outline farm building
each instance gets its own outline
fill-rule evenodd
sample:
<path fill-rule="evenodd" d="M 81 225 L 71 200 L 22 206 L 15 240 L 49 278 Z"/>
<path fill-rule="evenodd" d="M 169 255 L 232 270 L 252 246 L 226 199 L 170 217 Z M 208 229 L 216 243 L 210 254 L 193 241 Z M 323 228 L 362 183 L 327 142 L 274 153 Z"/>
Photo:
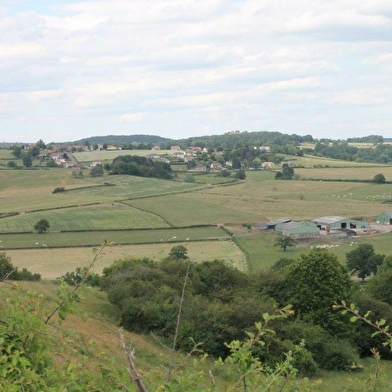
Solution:
<path fill-rule="evenodd" d="M 256 224 L 256 227 L 261 230 L 275 230 L 275 227 L 279 224 L 281 224 L 291 222 L 291 219 L 289 218 L 281 218 L 274 221 L 267 222 L 263 222 Z"/>
<path fill-rule="evenodd" d="M 377 223 L 384 224 L 392 225 L 392 212 L 384 212 L 381 214 L 376 217 Z"/>
<path fill-rule="evenodd" d="M 319 229 L 330 229 L 334 230 L 339 229 L 346 229 L 365 228 L 370 226 L 368 222 L 360 220 L 358 220 L 337 216 L 327 216 L 312 220 L 312 222 L 316 224 Z"/>
<path fill-rule="evenodd" d="M 318 236 L 320 233 L 320 231 L 316 224 L 312 222 L 302 222 L 292 221 L 290 222 L 277 224 L 275 228 L 275 232 L 282 235 L 296 237 L 301 237 Z"/>

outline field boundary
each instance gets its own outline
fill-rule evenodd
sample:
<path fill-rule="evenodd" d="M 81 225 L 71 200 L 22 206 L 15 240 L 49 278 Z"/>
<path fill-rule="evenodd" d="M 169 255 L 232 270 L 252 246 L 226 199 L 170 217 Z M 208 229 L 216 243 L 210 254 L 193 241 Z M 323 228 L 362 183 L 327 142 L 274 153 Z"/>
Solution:
<path fill-rule="evenodd" d="M 130 207 L 145 213 L 147 213 L 157 217 L 161 219 L 167 224 L 171 227 L 175 227 L 173 225 L 160 215 L 144 209 L 134 206 L 135 205 L 125 203 L 123 200 L 118 200 L 120 201 L 116 201 L 116 202 L 128 207 Z M 126 200 L 125 198 L 124 200 Z"/>

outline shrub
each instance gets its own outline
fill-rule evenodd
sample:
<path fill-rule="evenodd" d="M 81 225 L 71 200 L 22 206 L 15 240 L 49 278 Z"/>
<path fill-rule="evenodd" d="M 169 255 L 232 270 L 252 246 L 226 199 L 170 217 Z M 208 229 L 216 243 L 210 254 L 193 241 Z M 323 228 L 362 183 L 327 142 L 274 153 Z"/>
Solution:
<path fill-rule="evenodd" d="M 60 193 L 65 191 L 65 187 L 57 187 L 53 190 L 52 194 Z"/>
<path fill-rule="evenodd" d="M 24 267 L 20 272 L 11 262 L 11 258 L 9 257 L 4 252 L 0 254 L 0 279 L 3 279 L 7 277 L 11 280 L 30 281 L 37 281 L 41 279 L 41 274 L 34 274 L 29 271 Z"/>

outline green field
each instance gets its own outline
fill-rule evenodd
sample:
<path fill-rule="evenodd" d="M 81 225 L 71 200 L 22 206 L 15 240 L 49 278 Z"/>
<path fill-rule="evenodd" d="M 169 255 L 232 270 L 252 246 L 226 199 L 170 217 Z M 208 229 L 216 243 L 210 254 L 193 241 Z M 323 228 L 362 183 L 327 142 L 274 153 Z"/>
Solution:
<path fill-rule="evenodd" d="M 301 179 L 321 179 L 344 180 L 373 180 L 374 176 L 380 173 L 384 174 L 387 181 L 392 181 L 392 166 L 377 166 L 375 167 L 365 167 L 357 168 L 359 167 L 352 168 L 346 167 L 348 168 L 311 168 L 307 169 L 303 168 L 296 168 L 295 173 L 299 174 Z"/>
<path fill-rule="evenodd" d="M 87 175 L 80 179 L 72 178 L 70 170 L 62 169 L 40 170 L 8 170 L 0 171 L 0 198 L 1 204 L 0 213 L 15 211 L 20 212 L 32 210 L 85 204 L 90 203 L 111 202 L 115 200 L 151 196 L 191 190 L 203 185 L 171 181 L 128 176 L 109 176 L 93 178 Z M 58 187 L 64 187 L 68 192 L 53 194 L 53 190 Z M 105 186 L 106 181 L 117 186 Z"/>
<path fill-rule="evenodd" d="M 76 152 L 72 154 L 76 161 L 83 163 L 97 161 L 111 161 L 117 157 L 124 155 L 128 155 L 145 156 L 150 154 L 165 155 L 172 155 L 174 151 L 168 150 L 160 150 L 156 151 L 148 150 L 117 150 L 111 151 L 99 150 L 88 152 Z"/>
<path fill-rule="evenodd" d="M 71 178 L 70 171 L 64 169 L 38 170 L 0 170 L 0 189 L 1 213 L 14 211 L 22 213 L 16 216 L 0 219 L 0 238 L 2 249 L 23 248 L 55 247 L 100 245 L 105 239 L 113 240 L 118 244 L 166 243 L 170 246 L 177 241 L 197 241 L 215 238 L 228 238 L 226 233 L 217 228 L 200 228 L 159 230 L 163 228 L 207 224 L 241 225 L 245 223 L 256 223 L 283 217 L 302 220 L 311 219 L 326 215 L 337 215 L 353 217 L 364 217 L 371 221 L 381 212 L 391 210 L 388 204 L 381 203 L 392 198 L 392 184 L 376 185 L 354 182 L 292 181 L 275 181 L 273 171 L 247 171 L 247 181 L 225 184 L 218 183 L 223 179 L 212 174 L 194 175 L 201 183 L 191 183 L 126 176 L 108 176 L 92 178 L 87 175 L 80 179 Z M 249 251 L 254 267 L 259 269 L 269 266 L 280 257 L 280 251 L 272 246 L 272 239 L 259 234 L 253 236 L 245 231 L 238 238 L 243 249 Z M 295 169 L 321 172 L 328 170 L 357 177 L 367 170 L 380 170 L 358 165 L 354 168 L 316 169 Z M 49 234 L 4 234 L 33 231 L 34 223 L 43 218 L 50 222 Z M 52 194 L 53 189 L 60 186 L 66 187 L 67 192 Z M 77 233 L 59 233 L 65 230 L 85 230 Z M 292 253 L 297 256 L 302 250 L 299 245 Z M 232 260 L 229 254 L 225 258 Z"/>
<path fill-rule="evenodd" d="M 175 226 L 192 225 L 206 223 L 210 224 L 231 223 L 242 223 L 255 220 L 255 215 L 251 210 L 247 211 L 242 211 L 234 204 L 229 204 L 224 197 L 214 197 L 213 195 L 196 192 L 191 193 L 135 200 L 127 201 L 130 205 L 153 212 L 164 218 L 164 220 Z M 224 191 L 233 187 L 226 187 L 222 188 L 213 188 Z M 258 215 L 259 220 L 267 219 L 264 216 Z"/>
<path fill-rule="evenodd" d="M 49 232 L 44 234 L 33 233 L 21 234 L 0 234 L 0 248 L 4 249 L 11 248 L 40 248 L 45 247 L 84 246 L 99 246 L 107 240 L 113 241 L 117 244 L 132 244 L 155 243 L 163 242 L 174 243 L 181 241 L 195 241 L 217 239 L 225 239 L 229 238 L 228 233 L 217 227 L 200 227 L 196 228 L 181 228 L 159 229 L 143 230 L 95 231 L 56 233 Z"/>
<path fill-rule="evenodd" d="M 115 203 L 109 204 L 101 204 L 97 205 L 37 212 L 31 213 L 0 219 L 0 233 L 33 231 L 34 224 L 40 219 L 47 219 L 50 223 L 49 231 L 54 232 L 76 230 L 102 230 L 144 228 L 160 228 L 169 226 L 163 219 L 155 215 L 121 204 Z"/>
<path fill-rule="evenodd" d="M 288 248 L 285 252 L 273 246 L 277 235 L 273 233 L 264 232 L 254 235 L 237 237 L 237 241 L 240 243 L 241 247 L 245 248 L 249 254 L 250 260 L 249 259 L 250 267 L 255 271 L 260 271 L 270 267 L 281 258 L 297 258 L 303 253 L 308 253 L 310 250 L 318 247 L 325 248 L 337 256 L 341 263 L 345 264 L 346 258 L 346 254 L 355 248 L 359 243 L 367 243 L 372 244 L 376 252 L 381 254 L 392 255 L 392 248 L 390 245 L 392 233 L 391 232 L 383 234 L 360 237 L 349 237 L 342 239 L 330 236 L 321 236 L 314 239 L 301 240 L 297 241 L 297 245 L 292 248 Z"/>
<path fill-rule="evenodd" d="M 319 165 L 333 167 L 345 167 L 349 168 L 372 167 L 379 167 L 388 166 L 378 163 L 359 162 L 347 161 L 337 159 L 322 157 L 318 157 L 311 155 L 304 155 L 303 157 L 293 156 L 286 156 L 285 159 L 287 161 L 292 161 L 295 166 L 303 166 L 307 168 L 311 168 L 315 165 Z"/>

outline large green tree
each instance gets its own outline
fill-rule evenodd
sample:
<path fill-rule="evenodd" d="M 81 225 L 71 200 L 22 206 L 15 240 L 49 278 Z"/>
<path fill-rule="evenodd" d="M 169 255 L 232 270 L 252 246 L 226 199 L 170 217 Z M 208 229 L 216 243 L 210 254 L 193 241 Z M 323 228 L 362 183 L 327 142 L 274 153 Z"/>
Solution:
<path fill-rule="evenodd" d="M 380 254 L 376 254 L 374 249 L 372 245 L 367 243 L 362 243 L 357 246 L 357 248 L 346 254 L 346 260 L 347 266 L 349 270 L 352 275 L 356 275 L 364 281 L 366 277 L 370 276 L 372 273 L 376 273 L 378 265 L 381 265 L 385 256 Z"/>
<path fill-rule="evenodd" d="M 343 320 L 341 315 L 332 309 L 333 303 L 345 300 L 349 301 L 352 293 L 352 283 L 347 270 L 338 260 L 337 257 L 325 250 L 316 249 L 311 251 L 308 255 L 301 255 L 300 260 L 293 265 L 287 275 L 284 283 L 286 288 L 285 297 L 286 302 L 292 304 L 298 316 L 305 320 L 321 326 L 334 334 L 344 333 L 347 329 L 347 323 L 345 319 Z"/>
<path fill-rule="evenodd" d="M 49 222 L 45 219 L 41 219 L 34 225 L 34 229 L 39 233 L 44 233 L 48 230 L 50 226 Z"/>
<path fill-rule="evenodd" d="M 295 239 L 289 236 L 280 236 L 275 240 L 274 245 L 275 247 L 279 247 L 280 248 L 284 251 L 286 251 L 288 247 L 293 247 L 297 244 L 296 243 Z"/>

